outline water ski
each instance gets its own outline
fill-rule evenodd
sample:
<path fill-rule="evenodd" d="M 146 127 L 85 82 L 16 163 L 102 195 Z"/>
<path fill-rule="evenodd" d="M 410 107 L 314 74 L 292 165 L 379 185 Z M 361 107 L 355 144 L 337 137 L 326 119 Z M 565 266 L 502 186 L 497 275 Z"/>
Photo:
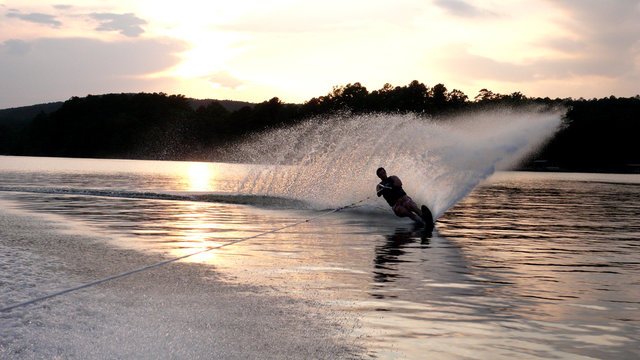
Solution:
<path fill-rule="evenodd" d="M 427 206 L 423 205 L 421 206 L 422 218 L 422 219 L 425 225 L 424 226 L 424 230 L 427 232 L 432 232 L 434 228 L 434 224 L 433 217 L 432 213 Z"/>

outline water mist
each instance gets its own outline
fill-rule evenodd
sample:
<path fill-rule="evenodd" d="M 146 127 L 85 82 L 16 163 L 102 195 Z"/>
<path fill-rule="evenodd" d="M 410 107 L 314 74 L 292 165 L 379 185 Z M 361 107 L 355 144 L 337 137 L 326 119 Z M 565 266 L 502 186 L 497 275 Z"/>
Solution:
<path fill-rule="evenodd" d="M 242 162 L 258 164 L 239 185 L 238 193 L 284 197 L 301 200 L 316 208 L 332 208 L 370 197 L 370 203 L 381 205 L 385 203 L 375 197 L 375 186 L 379 181 L 375 174 L 377 167 L 384 166 L 389 174 L 397 175 L 402 179 L 406 192 L 419 204 L 426 204 L 437 218 L 497 170 L 508 169 L 545 142 L 558 129 L 564 110 L 542 111 L 538 109 L 502 109 L 461 115 L 435 121 L 415 114 L 338 115 L 315 119 L 287 128 L 268 131 L 232 149 Z"/>

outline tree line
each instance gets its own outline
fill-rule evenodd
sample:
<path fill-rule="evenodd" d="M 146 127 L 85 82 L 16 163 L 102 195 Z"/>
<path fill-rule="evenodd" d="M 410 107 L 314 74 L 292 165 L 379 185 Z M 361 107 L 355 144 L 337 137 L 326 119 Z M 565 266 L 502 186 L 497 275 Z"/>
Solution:
<path fill-rule="evenodd" d="M 521 93 L 501 94 L 483 89 L 472 99 L 459 90 L 449 91 L 442 83 L 431 87 L 415 80 L 405 86 L 384 85 L 381 89 L 370 91 L 359 83 L 336 86 L 326 95 L 313 98 L 302 104 L 286 104 L 276 97 L 258 104 L 234 103 L 232 108 L 224 102 L 187 99 L 184 95 L 152 93 L 91 95 L 84 97 L 74 97 L 57 106 L 49 105 L 34 116 L 22 119 L 3 119 L 0 113 L 0 154 L 13 155 L 149 159 L 195 160 L 225 161 L 225 154 L 220 150 L 223 146 L 269 128 L 288 126 L 313 117 L 346 111 L 354 114 L 373 113 L 417 113 L 438 121 L 446 121 L 448 115 L 497 107 L 521 107 L 535 105 L 545 107 L 565 106 L 569 109 L 565 116 L 563 129 L 542 149 L 521 165 L 522 169 L 589 171 L 640 172 L 640 153 L 636 141 L 640 128 L 640 96 L 630 98 L 572 99 L 530 98 Z"/>

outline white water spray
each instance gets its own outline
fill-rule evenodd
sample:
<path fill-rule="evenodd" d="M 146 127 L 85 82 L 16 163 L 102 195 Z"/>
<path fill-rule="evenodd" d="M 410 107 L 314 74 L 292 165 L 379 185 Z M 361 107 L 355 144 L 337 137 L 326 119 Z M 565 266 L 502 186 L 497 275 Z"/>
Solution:
<path fill-rule="evenodd" d="M 373 195 L 378 181 L 374 171 L 382 165 L 389 173 L 400 177 L 408 194 L 419 204 L 426 204 L 437 218 L 497 170 L 507 169 L 546 141 L 558 128 L 564 110 L 551 111 L 502 109 L 462 115 L 444 120 L 434 121 L 412 114 L 342 115 L 316 119 L 288 128 L 269 131 L 232 149 L 241 161 L 260 164 L 239 185 L 239 193 L 285 197 L 301 200 L 320 208 L 334 207 Z M 384 202 L 373 197 L 372 204 Z"/>

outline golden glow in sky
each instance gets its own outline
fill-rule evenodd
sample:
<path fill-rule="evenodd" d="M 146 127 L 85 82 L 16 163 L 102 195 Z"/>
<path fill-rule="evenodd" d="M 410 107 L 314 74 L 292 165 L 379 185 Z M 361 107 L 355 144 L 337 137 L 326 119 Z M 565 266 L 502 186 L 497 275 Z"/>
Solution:
<path fill-rule="evenodd" d="M 636 84 L 640 82 L 640 1 L 599 2 L 514 0 L 510 1 L 426 0 L 367 1 L 363 0 L 310 2 L 284 0 L 194 1 L 166 2 L 145 0 L 137 1 L 66 1 L 10 1 L 0 2 L 0 72 L 5 84 L 0 95 L 0 108 L 59 100 L 91 93 L 158 91 L 198 98 L 232 99 L 259 102 L 277 97 L 286 102 L 300 102 L 328 93 L 333 86 L 359 82 L 373 91 L 387 83 L 400 86 L 416 80 L 431 86 L 442 82 L 449 90 L 460 89 L 472 99 L 482 87 L 501 93 L 521 92 L 528 96 L 579 97 L 632 96 L 640 92 Z"/>

